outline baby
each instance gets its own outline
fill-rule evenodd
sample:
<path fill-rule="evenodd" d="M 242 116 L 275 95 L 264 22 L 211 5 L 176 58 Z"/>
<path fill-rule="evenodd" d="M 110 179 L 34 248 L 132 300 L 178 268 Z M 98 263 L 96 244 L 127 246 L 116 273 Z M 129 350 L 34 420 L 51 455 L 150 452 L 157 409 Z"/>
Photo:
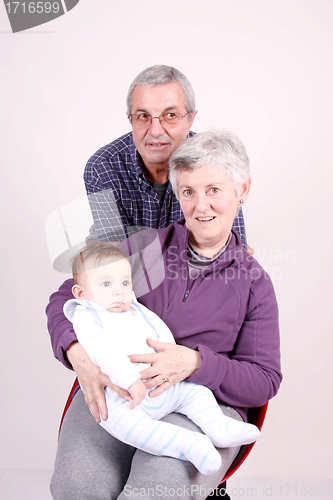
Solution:
<path fill-rule="evenodd" d="M 174 385 L 157 397 L 150 398 L 139 372 L 147 365 L 130 363 L 128 355 L 155 352 L 145 341 L 149 337 L 161 342 L 175 343 L 172 334 L 164 322 L 155 314 L 137 302 L 132 291 L 131 268 L 130 263 L 118 248 L 111 243 L 97 242 L 90 242 L 73 260 L 73 271 L 74 285 L 72 289 L 75 299 L 67 301 L 64 307 L 65 314 L 72 323 L 78 339 L 94 363 L 107 375 L 113 383 L 127 390 L 129 395 L 127 399 L 123 399 L 106 386 L 105 392 L 108 415 L 107 421 L 101 421 L 100 425 L 116 438 L 130 445 L 155 455 L 164 455 L 192 462 L 202 474 L 212 474 L 218 471 L 221 466 L 221 457 L 215 447 L 230 447 L 255 442 L 260 433 L 256 426 L 235 420 L 224 415 L 210 390 L 203 386 L 184 381 Z M 160 420 L 166 415 L 173 412 L 184 414 L 200 427 L 205 434 L 189 430 Z"/>

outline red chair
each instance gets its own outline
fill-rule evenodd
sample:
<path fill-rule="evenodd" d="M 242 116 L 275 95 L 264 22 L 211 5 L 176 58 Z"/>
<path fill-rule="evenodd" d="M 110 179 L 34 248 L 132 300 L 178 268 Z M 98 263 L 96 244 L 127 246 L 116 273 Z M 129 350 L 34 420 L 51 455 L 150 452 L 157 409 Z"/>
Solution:
<path fill-rule="evenodd" d="M 236 471 L 240 467 L 247 457 L 255 444 L 256 443 L 252 443 L 247 445 L 242 446 L 238 454 L 223 478 L 220 484 L 220 488 Z M 249 409 L 248 421 L 257 426 L 261 430 L 264 422 L 267 411 L 268 405 L 268 401 L 264 405 L 258 408 L 253 408 Z M 78 379 L 76 378 L 73 385 L 67 400 L 62 416 L 59 428 L 59 435 L 60 433 L 61 427 L 66 413 L 72 401 L 74 395 L 79 385 Z M 215 498 L 210 496 L 209 498 Z"/>
<path fill-rule="evenodd" d="M 79 382 L 77 377 L 74 382 L 71 390 L 64 408 L 60 423 L 59 428 L 58 437 L 60 434 L 60 433 L 63 421 L 66 413 L 69 407 L 72 402 L 72 400 L 79 386 Z"/>
<path fill-rule="evenodd" d="M 242 464 L 245 460 L 254 446 L 255 442 L 250 444 L 242 446 L 238 454 L 223 478 L 222 483 L 232 476 L 235 472 Z M 268 401 L 264 405 L 258 408 L 253 408 L 249 409 L 248 421 L 253 424 L 257 426 L 261 431 L 265 418 L 267 411 L 268 405 Z"/>

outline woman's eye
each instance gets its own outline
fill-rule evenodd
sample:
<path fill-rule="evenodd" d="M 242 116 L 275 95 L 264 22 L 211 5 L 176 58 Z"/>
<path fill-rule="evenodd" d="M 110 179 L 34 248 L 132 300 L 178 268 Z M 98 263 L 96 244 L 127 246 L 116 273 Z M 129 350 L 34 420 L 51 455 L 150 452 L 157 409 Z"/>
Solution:
<path fill-rule="evenodd" d="M 215 194 L 219 192 L 219 189 L 215 187 L 213 187 L 212 189 L 211 187 L 211 191 L 214 195 Z"/>
<path fill-rule="evenodd" d="M 183 192 L 184 195 L 187 196 L 191 196 L 192 194 L 192 190 L 190 189 L 185 189 Z"/>

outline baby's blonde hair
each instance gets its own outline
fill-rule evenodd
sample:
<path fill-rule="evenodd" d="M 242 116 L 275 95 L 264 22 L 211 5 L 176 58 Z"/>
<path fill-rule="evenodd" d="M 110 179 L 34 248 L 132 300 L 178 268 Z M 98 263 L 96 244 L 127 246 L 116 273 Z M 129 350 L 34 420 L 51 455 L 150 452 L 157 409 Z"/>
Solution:
<path fill-rule="evenodd" d="M 74 258 L 72 262 L 72 269 L 74 284 L 78 284 L 79 276 L 86 272 L 87 268 L 93 268 L 98 267 L 107 260 L 109 262 L 114 262 L 120 259 L 126 259 L 125 255 L 121 251 L 113 242 L 89 241 L 85 247 L 81 249 L 79 253 Z"/>

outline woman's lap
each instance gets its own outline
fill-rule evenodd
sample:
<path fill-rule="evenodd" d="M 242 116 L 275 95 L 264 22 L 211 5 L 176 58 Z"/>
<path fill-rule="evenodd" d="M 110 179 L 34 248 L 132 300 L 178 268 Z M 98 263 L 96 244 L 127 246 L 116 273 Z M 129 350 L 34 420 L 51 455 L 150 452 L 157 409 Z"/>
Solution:
<path fill-rule="evenodd" d="M 81 389 L 76 395 L 66 414 L 62 427 L 59 440 L 54 472 L 51 483 L 51 492 L 55 500 L 111 500 L 143 497 L 149 499 L 157 498 L 161 499 L 175 497 L 181 500 L 190 498 L 203 499 L 211 492 L 220 481 L 237 454 L 239 448 L 220 449 L 223 463 L 221 470 L 217 474 L 208 476 L 200 474 L 191 463 L 167 457 L 157 457 L 135 449 L 122 443 L 107 433 L 100 425 L 96 423 L 85 403 Z M 198 430 L 195 424 L 182 415 L 178 414 L 171 414 L 163 419 L 167 421 L 194 430 Z M 234 412 L 230 416 L 239 415 Z"/>

